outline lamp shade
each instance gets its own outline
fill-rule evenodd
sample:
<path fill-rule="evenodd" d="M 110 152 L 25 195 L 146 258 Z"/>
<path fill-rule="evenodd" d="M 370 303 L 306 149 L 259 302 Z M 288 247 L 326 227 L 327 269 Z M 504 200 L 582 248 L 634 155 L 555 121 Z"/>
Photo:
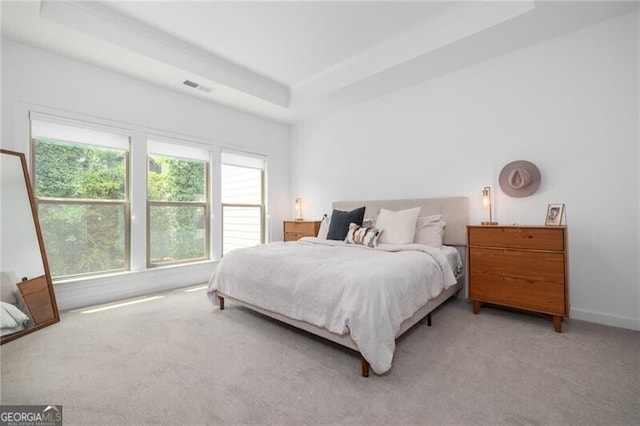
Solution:
<path fill-rule="evenodd" d="M 498 223 L 493 221 L 492 212 L 493 204 L 491 187 L 485 186 L 482 191 L 482 202 L 484 206 L 489 208 L 489 221 L 485 221 L 481 222 L 481 225 L 497 225 Z"/>
<path fill-rule="evenodd" d="M 302 198 L 299 197 L 295 199 L 296 221 L 297 220 L 303 220 L 302 209 Z"/>

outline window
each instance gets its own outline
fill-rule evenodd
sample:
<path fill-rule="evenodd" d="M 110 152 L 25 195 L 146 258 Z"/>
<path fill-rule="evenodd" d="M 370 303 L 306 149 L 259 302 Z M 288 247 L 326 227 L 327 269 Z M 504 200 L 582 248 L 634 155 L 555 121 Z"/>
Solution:
<path fill-rule="evenodd" d="M 213 247 L 225 253 L 235 248 L 259 244 L 265 242 L 265 200 L 266 158 L 258 155 L 224 151 L 221 156 L 212 157 L 212 150 L 219 148 L 204 141 L 190 140 L 176 140 L 167 135 L 148 136 L 143 129 L 125 124 L 79 116 L 72 118 L 45 112 L 30 111 L 30 155 L 34 193 L 53 280 L 87 279 L 107 273 L 137 272 L 170 265 L 181 265 L 211 260 Z M 221 225 L 221 232 L 211 232 L 213 200 L 222 204 L 216 223 Z M 214 182 L 211 177 L 212 162 L 220 175 Z"/>
<path fill-rule="evenodd" d="M 39 217 L 51 272 L 53 278 L 129 270 L 129 222 L 128 167 L 129 137 L 110 133 L 37 120 L 31 120 L 31 132 L 33 155 L 34 185 Z"/>
<path fill-rule="evenodd" d="M 264 242 L 265 238 L 264 226 L 265 218 L 264 181 L 265 160 L 254 156 L 226 152 L 222 154 L 221 179 L 222 221 L 223 232 L 222 239 L 222 247 L 223 255 L 234 249 L 256 245 Z"/>
<path fill-rule="evenodd" d="M 149 152 L 147 177 L 148 231 L 147 254 L 149 266 L 209 259 L 209 217 L 208 186 L 209 152 L 197 149 L 154 141 L 149 141 L 148 146 Z"/>

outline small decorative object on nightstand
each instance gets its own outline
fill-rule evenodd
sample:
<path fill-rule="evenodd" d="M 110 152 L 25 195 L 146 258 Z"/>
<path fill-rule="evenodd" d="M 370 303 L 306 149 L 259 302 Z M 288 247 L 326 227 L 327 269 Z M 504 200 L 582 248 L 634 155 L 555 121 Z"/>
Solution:
<path fill-rule="evenodd" d="M 317 236 L 320 226 L 321 221 L 313 221 L 295 220 L 293 221 L 285 221 L 283 226 L 284 230 L 284 241 L 295 241 L 303 237 L 309 236 L 313 237 Z"/>
<path fill-rule="evenodd" d="M 489 221 L 484 221 L 480 224 L 484 226 L 489 225 L 498 225 L 498 222 L 493 221 L 492 210 L 492 205 L 493 203 L 491 191 L 491 187 L 487 186 L 483 188 L 482 195 L 482 200 L 484 206 L 489 208 Z"/>
<path fill-rule="evenodd" d="M 482 303 L 488 303 L 522 309 L 552 315 L 555 332 L 561 332 L 561 320 L 569 315 L 567 267 L 567 226 L 468 226 L 468 246 L 469 296 L 473 303 L 474 314 L 478 314 Z"/>
<path fill-rule="evenodd" d="M 299 198 L 299 197 L 295 199 L 296 221 L 301 221 L 303 220 L 302 209 L 302 198 Z"/>

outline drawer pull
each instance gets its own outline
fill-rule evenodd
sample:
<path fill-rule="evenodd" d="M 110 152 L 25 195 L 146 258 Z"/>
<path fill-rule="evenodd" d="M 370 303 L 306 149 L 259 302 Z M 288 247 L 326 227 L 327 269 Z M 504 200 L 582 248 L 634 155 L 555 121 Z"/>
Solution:
<path fill-rule="evenodd" d="M 534 236 L 530 234 L 526 237 L 529 239 L 532 239 L 533 237 Z"/>
<path fill-rule="evenodd" d="M 536 282 L 535 280 L 522 277 L 512 276 L 503 276 L 503 281 L 523 281 L 530 284 L 535 284 Z"/>

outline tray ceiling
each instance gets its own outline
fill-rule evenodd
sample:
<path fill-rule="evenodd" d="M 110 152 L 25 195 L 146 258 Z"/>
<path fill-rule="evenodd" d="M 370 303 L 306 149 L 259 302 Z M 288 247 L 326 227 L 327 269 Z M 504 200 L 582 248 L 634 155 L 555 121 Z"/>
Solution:
<path fill-rule="evenodd" d="M 221 2 L 209 1 L 187 2 L 80 2 L 45 1 L 2 1 L 2 36 L 138 78 L 185 94 L 286 123 L 291 123 L 371 99 L 574 30 L 637 9 L 638 2 L 493 2 L 489 1 L 455 2 Z M 198 84 L 201 88 L 184 85 L 185 79 Z"/>

